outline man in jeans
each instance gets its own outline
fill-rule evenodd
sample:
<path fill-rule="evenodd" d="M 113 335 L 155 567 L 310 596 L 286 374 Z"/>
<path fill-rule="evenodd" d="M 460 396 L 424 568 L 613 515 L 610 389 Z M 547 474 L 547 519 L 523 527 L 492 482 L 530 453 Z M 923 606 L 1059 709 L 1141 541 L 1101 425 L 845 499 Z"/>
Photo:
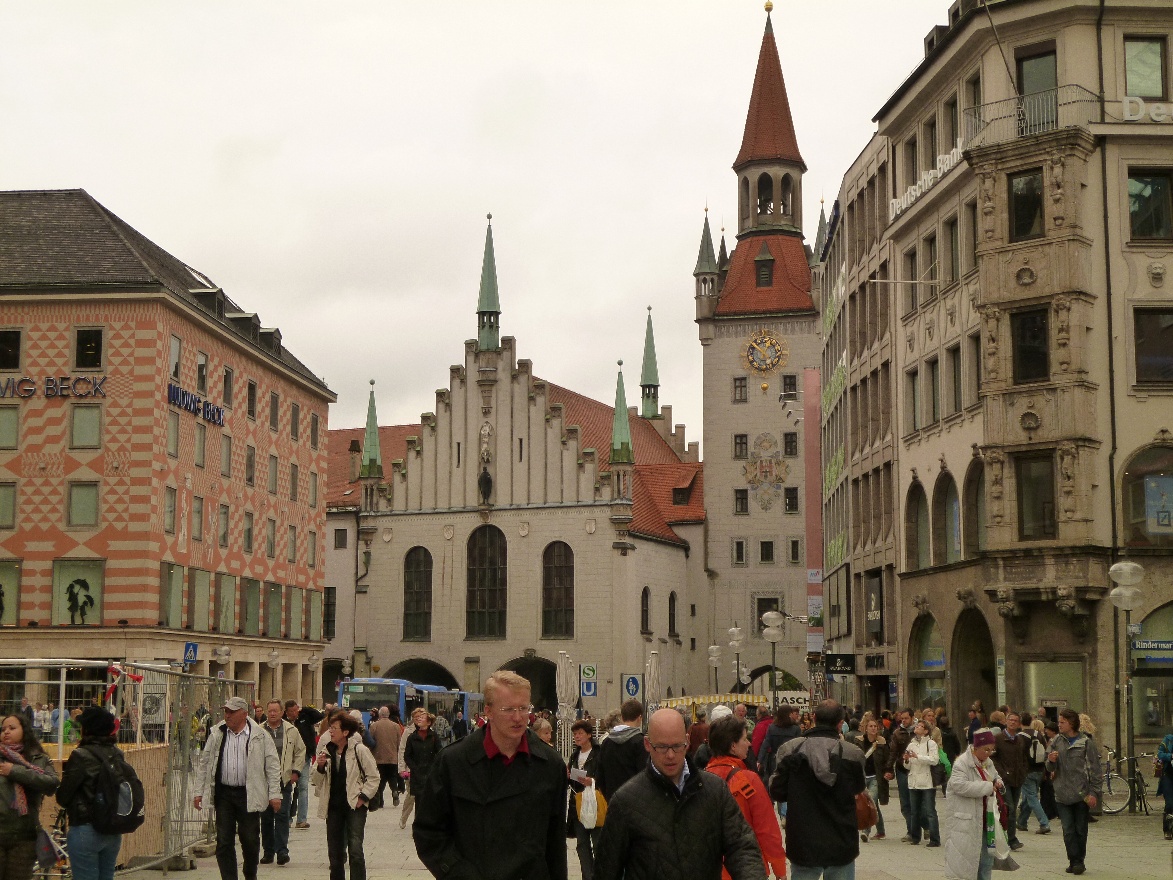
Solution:
<path fill-rule="evenodd" d="M 906 823 L 906 835 L 902 838 L 902 842 L 911 842 L 914 838 L 920 840 L 920 828 L 914 836 L 912 809 L 908 786 L 908 771 L 903 766 L 903 756 L 912 737 L 912 709 L 904 708 L 898 714 L 898 723 L 893 726 L 889 741 L 889 754 L 885 777 L 889 781 L 895 779 L 898 789 L 901 813 Z"/>
<path fill-rule="evenodd" d="M 284 706 L 280 700 L 274 698 L 266 705 L 266 722 L 263 726 L 264 731 L 272 738 L 280 764 L 282 801 L 279 808 L 268 807 L 261 814 L 261 835 L 264 852 L 260 864 L 271 864 L 275 859 L 279 865 L 284 865 L 291 861 L 288 848 L 290 807 L 293 788 L 297 785 L 305 763 L 304 741 L 295 726 L 283 718 Z"/>
<path fill-rule="evenodd" d="M 317 736 L 317 726 L 324 717 L 322 713 L 310 707 L 300 707 L 296 700 L 291 700 L 285 702 L 285 719 L 294 725 L 301 736 L 305 747 L 305 763 L 301 769 L 295 789 L 296 813 L 296 828 L 301 829 L 309 828 L 308 816 L 310 773 L 310 766 L 316 752 Z"/>
<path fill-rule="evenodd" d="M 1021 720 L 1029 741 L 1027 752 L 1027 772 L 1022 788 L 1021 802 L 1018 806 L 1017 831 L 1027 832 L 1030 815 L 1034 814 L 1040 824 L 1036 834 L 1050 834 L 1049 821 L 1040 799 L 1040 791 L 1043 779 L 1047 752 L 1045 740 L 1040 732 L 1031 729 L 1031 715 L 1023 713 Z"/>
<path fill-rule="evenodd" d="M 1017 851 L 1024 846 L 1018 839 L 1017 806 L 1019 796 L 1025 782 L 1029 764 L 1030 738 L 1021 730 L 1020 715 L 1012 710 L 1006 714 L 1006 727 L 1000 732 L 995 733 L 995 750 L 992 756 L 992 760 L 1006 788 L 1005 797 L 1008 809 L 1007 842 L 1011 849 Z"/>
<path fill-rule="evenodd" d="M 1099 801 L 1102 789 L 1102 772 L 1097 748 L 1086 735 L 1081 733 L 1079 715 L 1073 710 L 1064 708 L 1059 713 L 1059 734 L 1053 738 L 1046 768 L 1054 774 L 1054 787 L 1056 803 L 1063 829 L 1064 842 L 1069 863 L 1067 871 L 1077 875 L 1084 874 L 1088 831 L 1088 819 L 1090 811 Z"/>

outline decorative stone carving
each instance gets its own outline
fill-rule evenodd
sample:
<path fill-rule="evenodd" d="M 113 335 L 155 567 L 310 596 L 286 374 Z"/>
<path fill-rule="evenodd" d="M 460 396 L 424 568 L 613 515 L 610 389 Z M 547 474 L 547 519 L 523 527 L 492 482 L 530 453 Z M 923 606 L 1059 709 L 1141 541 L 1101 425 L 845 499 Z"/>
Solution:
<path fill-rule="evenodd" d="M 482 404 L 482 415 L 487 416 L 491 414 L 492 410 L 492 388 L 487 386 L 481 388 Z"/>
<path fill-rule="evenodd" d="M 1057 588 L 1056 606 L 1060 614 L 1069 619 L 1074 634 L 1077 640 L 1082 642 L 1086 637 L 1088 632 L 1089 610 L 1077 599 L 1075 586 L 1062 585 Z"/>
<path fill-rule="evenodd" d="M 912 352 L 915 347 L 915 332 L 911 329 L 909 329 L 906 334 L 906 340 L 909 352 Z"/>
<path fill-rule="evenodd" d="M 1154 442 L 1166 444 L 1173 443 L 1173 432 L 1171 432 L 1165 428 L 1161 428 L 1154 437 Z"/>
<path fill-rule="evenodd" d="M 1074 443 L 1068 441 L 1059 445 L 1061 509 L 1064 519 L 1070 520 L 1074 519 L 1076 506 L 1075 489 L 1075 479 L 1078 451 Z"/>
<path fill-rule="evenodd" d="M 1037 279 L 1037 275 L 1033 269 L 1029 265 L 1024 263 L 1024 265 L 1018 269 L 1015 275 L 1015 279 L 1018 285 L 1023 286 L 1029 286 L 1035 283 Z"/>
<path fill-rule="evenodd" d="M 1004 454 L 1000 451 L 995 449 L 986 453 L 985 457 L 989 475 L 989 491 L 992 502 L 990 513 L 994 524 L 1001 525 L 1003 517 L 1003 501 L 1004 491 L 1003 480 Z"/>
<path fill-rule="evenodd" d="M 393 530 L 389 527 L 383 529 L 381 534 L 381 538 L 384 543 L 390 543 L 393 538 Z"/>
<path fill-rule="evenodd" d="M 981 195 L 984 231 L 987 239 L 993 240 L 995 232 L 995 193 L 996 183 L 994 174 L 988 171 L 981 174 Z"/>
<path fill-rule="evenodd" d="M 1071 361 L 1070 342 L 1070 324 L 1071 302 L 1069 297 L 1061 295 L 1056 297 L 1053 303 L 1053 309 L 1055 314 L 1057 357 L 1062 372 L 1069 371 Z"/>
<path fill-rule="evenodd" d="M 530 530 L 530 524 L 527 522 L 521 522 L 518 529 L 519 535 L 523 538 L 528 537 Z"/>
<path fill-rule="evenodd" d="M 1064 189 L 1064 159 L 1060 153 L 1054 152 L 1051 156 L 1051 195 L 1054 225 L 1059 227 L 1063 226 L 1065 220 Z"/>
<path fill-rule="evenodd" d="M 1166 267 L 1164 263 L 1158 262 L 1153 262 L 1148 265 L 1147 272 L 1151 285 L 1155 288 L 1159 288 L 1163 286 L 1164 279 L 1166 272 Z"/>
<path fill-rule="evenodd" d="M 445 525 L 442 530 L 444 539 L 448 541 L 452 540 L 454 535 L 454 527 L 451 525 Z"/>
<path fill-rule="evenodd" d="M 1003 586 L 996 589 L 995 596 L 999 615 L 1009 624 L 1019 644 L 1026 642 L 1029 618 L 1026 606 L 1019 602 L 1012 587 Z"/>
<path fill-rule="evenodd" d="M 912 602 L 918 613 L 918 615 L 926 615 L 931 613 L 930 604 L 927 595 L 923 594 L 918 594 L 913 597 Z"/>
<path fill-rule="evenodd" d="M 986 306 L 983 313 L 983 320 L 985 343 L 986 365 L 986 376 L 992 380 L 998 378 L 998 345 L 1000 310 L 993 306 Z"/>
<path fill-rule="evenodd" d="M 957 308 L 955 299 L 950 299 L 945 308 L 949 326 L 954 326 L 956 322 L 956 318 Z"/>
<path fill-rule="evenodd" d="M 925 328 L 927 340 L 930 342 L 933 340 L 935 328 L 935 320 L 930 318 L 926 322 Z"/>
<path fill-rule="evenodd" d="M 490 442 L 493 432 L 492 425 L 487 421 L 482 424 L 479 432 L 480 440 L 480 449 L 479 454 L 481 462 L 486 464 L 492 461 L 492 455 L 490 447 Z"/>
<path fill-rule="evenodd" d="M 1037 413 L 1031 409 L 1027 409 L 1020 417 L 1020 424 L 1023 430 L 1029 434 L 1038 430 L 1041 426 L 1041 420 Z"/>
<path fill-rule="evenodd" d="M 965 609 L 972 609 L 977 607 L 977 595 L 975 590 L 971 587 L 964 587 L 956 589 L 956 598 L 960 601 Z"/>
<path fill-rule="evenodd" d="M 940 471 L 943 473 L 949 470 L 944 452 L 942 452 L 939 456 Z"/>

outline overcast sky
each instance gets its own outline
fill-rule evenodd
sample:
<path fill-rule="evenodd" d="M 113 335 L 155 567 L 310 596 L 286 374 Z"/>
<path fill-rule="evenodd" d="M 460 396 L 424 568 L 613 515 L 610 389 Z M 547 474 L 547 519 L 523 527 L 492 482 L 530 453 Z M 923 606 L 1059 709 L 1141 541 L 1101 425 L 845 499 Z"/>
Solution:
<path fill-rule="evenodd" d="M 653 305 L 662 401 L 700 439 L 702 358 L 694 319 L 692 276 L 707 201 L 714 228 L 735 224 L 735 179 L 730 166 L 738 150 L 765 18 L 760 0 L 588 0 L 584 2 L 213 2 L 0 2 L 0 189 L 83 188 L 139 231 L 211 278 L 266 326 L 280 326 L 285 344 L 339 394 L 329 421 L 333 428 L 363 424 L 369 378 L 376 379 L 381 424 L 418 422 L 474 332 L 486 212 L 493 214 L 504 335 L 516 336 L 519 356 L 533 360 L 535 374 L 601 400 L 613 399 L 616 359 L 626 359 L 628 402 L 636 404 L 646 305 Z M 829 211 L 843 173 L 875 129 L 870 118 L 923 56 L 922 37 L 947 14 L 947 0 L 779 0 L 772 17 L 803 158 L 806 233 L 814 241 L 821 194 Z"/>

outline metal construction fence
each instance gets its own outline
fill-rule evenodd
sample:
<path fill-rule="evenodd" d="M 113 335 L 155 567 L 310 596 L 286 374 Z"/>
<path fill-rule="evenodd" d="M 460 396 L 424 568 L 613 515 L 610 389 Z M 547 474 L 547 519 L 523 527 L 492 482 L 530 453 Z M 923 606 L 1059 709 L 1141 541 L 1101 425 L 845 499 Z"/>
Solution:
<path fill-rule="evenodd" d="M 209 804 L 200 812 L 192 806 L 200 755 L 212 723 L 220 719 L 219 711 L 227 697 L 241 696 L 252 705 L 256 683 L 192 675 L 175 668 L 151 664 L 60 659 L 0 659 L 0 709 L 5 714 L 30 713 L 44 747 L 58 773 L 81 737 L 77 719 L 83 709 L 94 704 L 108 710 L 116 718 L 118 743 L 144 785 L 147 820 L 135 833 L 124 836 L 118 860 L 120 874 L 165 864 L 215 837 L 214 812 Z M 41 813 L 43 827 L 51 829 L 59 808 L 54 798 L 46 798 Z"/>

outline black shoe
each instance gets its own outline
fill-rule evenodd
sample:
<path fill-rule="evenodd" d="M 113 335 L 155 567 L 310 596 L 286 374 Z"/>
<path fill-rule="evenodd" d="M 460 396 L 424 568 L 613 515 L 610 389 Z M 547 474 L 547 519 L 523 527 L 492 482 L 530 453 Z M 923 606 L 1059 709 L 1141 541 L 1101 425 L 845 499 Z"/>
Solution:
<path fill-rule="evenodd" d="M 1025 845 L 1020 841 L 1016 840 L 1009 843 L 1010 849 L 1013 851 L 1017 851 L 1022 849 Z"/>
<path fill-rule="evenodd" d="M 279 866 L 287 865 L 290 861 L 290 856 L 287 854 L 283 855 L 278 855 L 276 862 Z"/>
<path fill-rule="evenodd" d="M 938 842 L 934 842 L 930 841 L 927 845 L 927 848 L 933 848 L 940 847 L 942 843 Z"/>
<path fill-rule="evenodd" d="M 1074 866 L 1069 864 L 1069 865 L 1065 870 L 1066 873 L 1073 873 L 1074 871 Z"/>
<path fill-rule="evenodd" d="M 260 864 L 272 864 L 275 859 L 274 855 L 270 853 L 265 853 L 259 861 Z"/>
<path fill-rule="evenodd" d="M 1084 863 L 1078 863 L 1072 866 L 1072 873 L 1077 875 L 1081 875 L 1086 871 Z"/>

